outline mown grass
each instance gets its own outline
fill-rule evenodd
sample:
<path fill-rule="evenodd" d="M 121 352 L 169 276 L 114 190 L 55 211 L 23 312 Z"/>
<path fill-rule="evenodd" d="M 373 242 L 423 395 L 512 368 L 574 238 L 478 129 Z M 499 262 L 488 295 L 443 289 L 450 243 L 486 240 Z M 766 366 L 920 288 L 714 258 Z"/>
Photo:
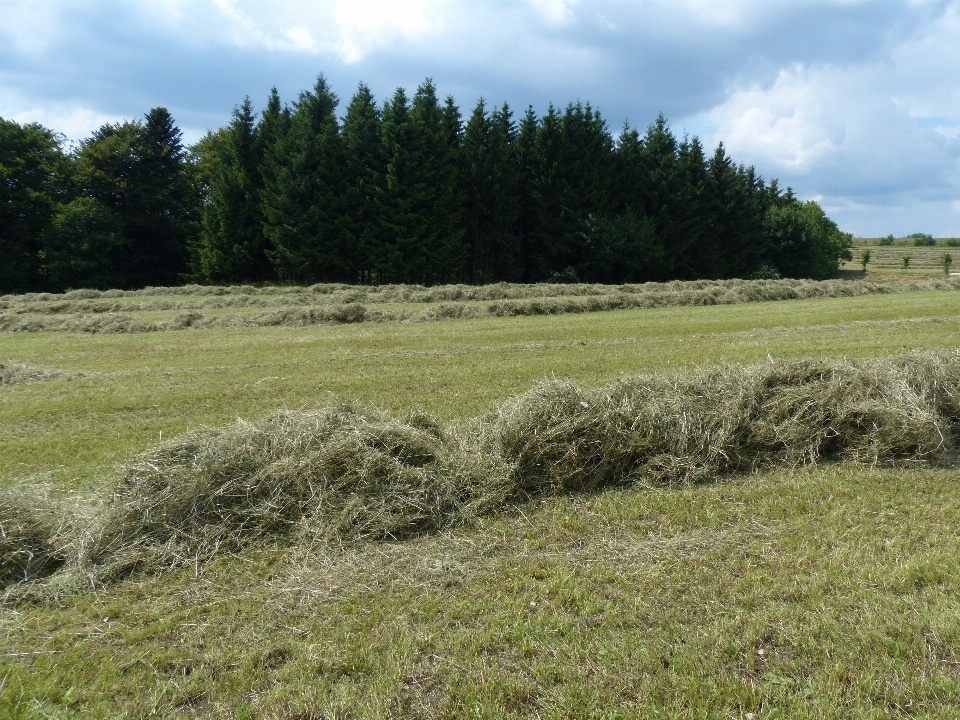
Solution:
<path fill-rule="evenodd" d="M 0 704 L 9 717 L 428 717 L 745 717 L 816 718 L 871 717 L 954 717 L 960 697 L 960 554 L 958 485 L 956 472 L 826 467 L 766 474 L 694 489 L 614 492 L 534 503 L 473 530 L 397 543 L 293 553 L 269 549 L 63 601 L 57 608 L 29 606 L 3 610 Z"/>
<path fill-rule="evenodd" d="M 0 716 L 26 717 L 651 717 L 955 717 L 960 698 L 960 507 L 957 470 L 823 466 L 763 473 L 694 488 L 612 491 L 527 503 L 467 529 L 400 542 L 302 548 L 265 547 L 49 604 L 0 607 Z M 272 409 L 324 406 L 332 393 L 402 413 L 416 406 L 447 419 L 477 415 L 549 374 L 596 386 L 628 373 L 669 371 L 772 358 L 880 356 L 915 348 L 955 347 L 960 336 L 960 304 L 955 293 L 916 294 L 395 325 L 185 331 L 123 336 L 0 335 L 0 362 L 62 371 L 66 376 L 0 387 L 0 471 L 7 485 L 51 483 L 55 490 L 97 490 L 117 462 L 185 430 L 259 416 Z"/>
<path fill-rule="evenodd" d="M 477 415 L 550 374 L 595 386 L 631 372 L 655 372 L 726 363 L 805 357 L 865 357 L 896 354 L 906 349 L 955 346 L 960 335 L 960 294 L 920 293 L 723 306 L 668 308 L 575 315 L 448 321 L 419 325 L 356 325 L 336 327 L 229 329 L 124 335 L 65 336 L 52 333 L 0 335 L 0 360 L 88 375 L 1 388 L 0 476 L 7 479 L 39 475 L 60 487 L 79 489 L 96 485 L 112 465 L 171 436 L 199 426 L 226 426 L 238 417 L 255 418 L 278 407 L 301 408 L 327 404 L 331 393 L 396 412 L 418 407 L 445 419 Z"/>

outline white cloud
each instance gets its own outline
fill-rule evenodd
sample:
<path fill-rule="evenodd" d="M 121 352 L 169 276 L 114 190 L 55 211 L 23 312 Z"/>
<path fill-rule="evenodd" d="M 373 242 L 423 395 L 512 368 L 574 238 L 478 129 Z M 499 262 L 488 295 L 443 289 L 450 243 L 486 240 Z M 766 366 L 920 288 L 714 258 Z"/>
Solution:
<path fill-rule="evenodd" d="M 122 117 L 101 113 L 87 107 L 77 107 L 68 110 L 61 107 L 60 111 L 37 108 L 24 111 L 12 116 L 12 120 L 21 124 L 37 123 L 64 134 L 69 140 L 78 141 L 90 135 L 92 131 L 106 124 L 113 124 L 123 121 Z"/>
<path fill-rule="evenodd" d="M 409 39 L 423 35 L 438 27 L 446 5 L 428 0 L 342 0 L 332 10 L 339 31 L 339 37 L 336 44 L 338 54 L 347 63 L 357 63 L 373 49 L 384 45 L 397 37 Z"/>
<path fill-rule="evenodd" d="M 574 22 L 575 16 L 572 7 L 578 3 L 578 0 L 529 0 L 533 6 L 547 23 L 554 26 L 562 26 Z"/>
<path fill-rule="evenodd" d="M 866 234 L 891 226 L 894 232 L 914 232 L 919 219 L 933 224 L 932 232 L 957 232 L 956 221 L 950 207 L 960 188 L 960 95 L 956 79 L 960 74 L 960 13 L 956 2 L 914 34 L 891 46 L 881 59 L 851 63 L 823 62 L 782 67 L 771 82 L 735 83 L 728 88 L 725 99 L 710 110 L 688 119 L 689 125 L 712 128 L 710 142 L 722 140 L 733 158 L 756 166 L 764 175 L 779 177 L 783 185 L 790 184 L 805 198 L 820 197 L 837 219 Z"/>

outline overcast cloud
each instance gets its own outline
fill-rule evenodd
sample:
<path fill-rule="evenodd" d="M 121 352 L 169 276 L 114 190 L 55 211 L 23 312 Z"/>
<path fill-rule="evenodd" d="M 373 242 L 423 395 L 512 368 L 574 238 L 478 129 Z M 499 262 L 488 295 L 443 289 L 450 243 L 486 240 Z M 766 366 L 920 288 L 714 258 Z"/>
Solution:
<path fill-rule="evenodd" d="M 643 129 L 662 110 L 676 132 L 696 134 L 710 147 L 722 140 L 732 156 L 821 204 L 843 229 L 862 236 L 919 231 L 960 237 L 960 0 L 859 1 L 855 0 L 395 0 L 161 0 L 134 2 L 99 0 L 0 0 L 0 115 L 23 122 L 35 120 L 78 140 L 103 123 L 138 117 L 158 104 L 169 108 L 190 141 L 227 122 L 232 108 L 248 94 L 259 107 L 273 84 L 290 101 L 324 72 L 345 104 L 362 79 L 383 99 L 399 85 L 412 89 L 428 75 L 468 113 L 481 95 L 490 103 L 509 102 L 518 115 L 530 103 L 538 112 L 579 99 L 598 107 L 615 133 L 626 119 Z"/>

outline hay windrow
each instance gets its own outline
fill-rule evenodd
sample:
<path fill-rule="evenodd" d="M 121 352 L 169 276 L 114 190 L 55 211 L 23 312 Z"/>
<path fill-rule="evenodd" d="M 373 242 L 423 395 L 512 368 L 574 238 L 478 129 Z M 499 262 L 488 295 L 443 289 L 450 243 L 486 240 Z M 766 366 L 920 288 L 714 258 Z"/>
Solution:
<path fill-rule="evenodd" d="M 51 574 L 64 565 L 67 559 L 63 538 L 63 517 L 49 498 L 41 493 L 24 489 L 0 489 L 0 588 L 28 583 Z"/>
<path fill-rule="evenodd" d="M 960 290 L 960 278 L 913 282 L 774 280 L 681 281 L 615 286 L 596 285 L 500 284 L 485 286 L 450 285 L 430 288 L 400 285 L 372 286 L 322 285 L 286 288 L 216 287 L 149 288 L 136 291 L 74 291 L 65 295 L 31 294 L 0 299 L 0 332 L 142 333 L 193 328 L 291 326 L 376 322 L 428 322 L 447 319 L 544 315 L 681 306 L 696 306 L 861 295 Z M 152 320 L 137 313 L 176 312 L 173 317 Z M 433 304 L 420 311 L 389 306 Z"/>
<path fill-rule="evenodd" d="M 547 379 L 484 416 L 459 423 L 443 423 L 421 412 L 397 419 L 381 411 L 341 402 L 315 411 L 281 411 L 255 422 L 189 432 L 131 459 L 120 471 L 111 500 L 65 531 L 40 524 L 44 511 L 27 516 L 24 503 L 0 504 L 3 526 L 16 528 L 4 545 L 4 582 L 9 585 L 61 568 L 48 579 L 47 593 L 100 585 L 136 572 L 158 572 L 263 542 L 331 543 L 404 538 L 467 524 L 533 497 L 632 485 L 653 486 L 710 482 L 724 475 L 762 468 L 831 462 L 882 464 L 928 464 L 951 460 L 960 439 L 960 349 L 860 361 L 809 360 L 713 369 L 682 376 L 633 376 L 596 388 L 582 388 L 568 381 Z M 57 553 L 42 555 L 54 536 L 60 538 Z"/>
<path fill-rule="evenodd" d="M 9 385 L 15 385 L 46 381 L 50 380 L 69 379 L 76 377 L 82 377 L 84 373 L 69 373 L 53 368 L 39 367 L 23 363 L 9 362 L 0 363 L 0 386 Z"/>

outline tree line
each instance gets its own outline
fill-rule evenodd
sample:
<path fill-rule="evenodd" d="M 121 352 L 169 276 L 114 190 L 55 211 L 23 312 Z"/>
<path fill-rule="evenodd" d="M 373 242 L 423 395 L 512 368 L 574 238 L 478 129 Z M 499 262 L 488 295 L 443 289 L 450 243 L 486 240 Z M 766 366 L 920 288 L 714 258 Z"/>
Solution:
<path fill-rule="evenodd" d="M 507 104 L 490 109 L 482 99 L 465 119 L 451 96 L 442 101 L 428 79 L 411 96 L 401 87 L 380 106 L 367 86 L 361 83 L 340 117 L 338 98 L 322 75 L 312 89 L 285 105 L 274 88 L 259 116 L 248 98 L 234 109 L 230 123 L 187 149 L 169 111 L 155 107 L 140 121 L 106 125 L 71 150 L 53 130 L 0 119 L 0 292 L 143 286 L 189 281 L 210 283 L 285 282 L 404 283 L 582 281 L 614 283 L 677 279 L 745 277 L 832 277 L 850 255 L 850 240 L 815 202 L 804 202 L 728 156 L 722 143 L 709 155 L 697 137 L 676 138 L 661 114 L 643 133 L 626 125 L 615 138 L 599 111 L 579 101 L 537 116 L 531 107 L 516 118 Z"/>

